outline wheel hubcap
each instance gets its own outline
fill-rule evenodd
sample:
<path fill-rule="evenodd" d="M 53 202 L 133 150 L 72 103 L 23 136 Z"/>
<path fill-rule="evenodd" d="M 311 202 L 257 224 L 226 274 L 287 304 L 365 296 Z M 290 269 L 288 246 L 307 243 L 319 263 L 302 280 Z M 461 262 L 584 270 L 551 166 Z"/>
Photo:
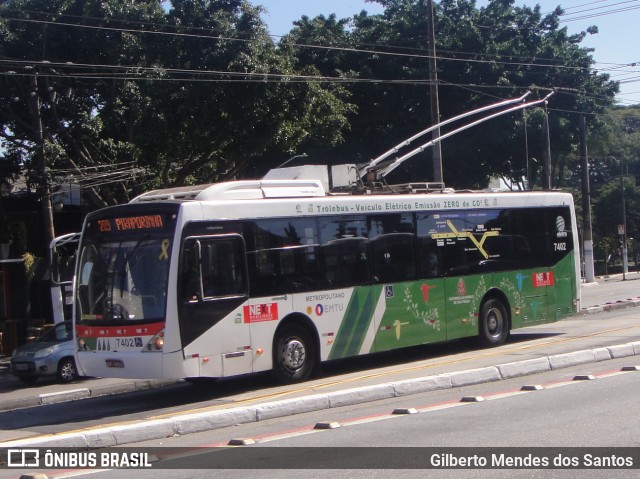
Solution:
<path fill-rule="evenodd" d="M 306 357 L 305 345 L 300 341 L 296 339 L 290 339 L 285 345 L 283 349 L 283 362 L 286 367 L 291 370 L 297 370 L 304 364 Z"/>
<path fill-rule="evenodd" d="M 74 375 L 74 369 L 72 365 L 67 363 L 62 367 L 61 371 L 61 375 L 65 380 L 69 380 L 73 379 Z"/>
<path fill-rule="evenodd" d="M 489 333 L 494 336 L 498 336 L 502 330 L 502 318 L 500 312 L 496 310 L 492 310 L 487 318 L 487 328 Z"/>

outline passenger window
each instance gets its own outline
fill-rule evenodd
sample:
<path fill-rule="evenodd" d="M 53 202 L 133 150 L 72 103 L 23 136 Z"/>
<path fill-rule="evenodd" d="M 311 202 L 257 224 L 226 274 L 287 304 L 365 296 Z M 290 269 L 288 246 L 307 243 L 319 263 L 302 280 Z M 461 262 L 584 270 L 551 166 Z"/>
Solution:
<path fill-rule="evenodd" d="M 251 292 L 253 296 L 279 295 L 294 292 L 310 291 L 322 287 L 321 273 L 319 265 L 317 231 L 315 219 L 311 218 L 282 219 L 273 218 L 257 220 L 245 223 L 244 233 L 247 240 L 250 283 Z"/>
<path fill-rule="evenodd" d="M 368 234 L 367 222 L 365 216 L 351 216 L 347 217 L 335 216 L 323 219 L 319 226 L 319 232 L 321 247 L 321 255 L 322 269 L 324 273 L 324 280 L 328 288 L 335 288 L 370 283 L 367 252 Z"/>
<path fill-rule="evenodd" d="M 441 275 L 441 267 L 442 261 L 440 257 L 440 252 L 435 241 L 428 235 L 417 237 L 418 277 L 425 279 L 436 278 Z"/>
<path fill-rule="evenodd" d="M 370 257 L 373 281 L 378 283 L 416 280 L 415 241 L 413 214 L 400 214 L 374 215 L 369 218 Z"/>
<path fill-rule="evenodd" d="M 468 273 L 468 264 L 467 260 L 465 231 L 467 229 L 462 214 L 455 212 L 435 213 L 417 214 L 418 254 L 421 278 L 430 278 L 438 276 L 454 276 Z"/>
<path fill-rule="evenodd" d="M 222 297 L 233 297 L 247 294 L 243 240 L 238 236 L 221 236 L 223 237 L 187 239 L 183 253 L 182 284 L 184 289 L 183 296 L 184 301 L 199 301 Z"/>

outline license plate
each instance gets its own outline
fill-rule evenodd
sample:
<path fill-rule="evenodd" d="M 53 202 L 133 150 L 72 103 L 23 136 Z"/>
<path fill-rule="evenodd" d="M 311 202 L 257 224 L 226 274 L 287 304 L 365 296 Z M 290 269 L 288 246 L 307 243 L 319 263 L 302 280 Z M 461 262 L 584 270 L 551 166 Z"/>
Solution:
<path fill-rule="evenodd" d="M 124 368 L 124 364 L 122 360 L 112 359 L 107 359 L 106 361 L 105 359 L 106 365 L 107 367 L 112 368 Z"/>
<path fill-rule="evenodd" d="M 24 371 L 28 370 L 28 365 L 23 363 L 16 363 L 18 364 L 14 364 L 14 369 L 17 371 Z"/>

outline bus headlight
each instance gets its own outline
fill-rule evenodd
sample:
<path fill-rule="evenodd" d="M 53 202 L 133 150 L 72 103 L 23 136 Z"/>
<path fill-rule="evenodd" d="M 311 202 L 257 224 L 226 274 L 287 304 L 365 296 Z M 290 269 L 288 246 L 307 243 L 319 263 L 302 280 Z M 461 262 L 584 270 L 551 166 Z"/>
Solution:
<path fill-rule="evenodd" d="M 163 350 L 164 344 L 164 331 L 160 331 L 154 336 L 151 339 L 146 345 L 142 352 L 158 352 Z"/>

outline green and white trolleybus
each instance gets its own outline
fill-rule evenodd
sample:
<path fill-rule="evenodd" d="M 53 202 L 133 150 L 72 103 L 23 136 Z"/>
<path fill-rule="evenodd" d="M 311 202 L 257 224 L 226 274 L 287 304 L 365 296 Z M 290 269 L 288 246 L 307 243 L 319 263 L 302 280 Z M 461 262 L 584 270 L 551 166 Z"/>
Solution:
<path fill-rule="evenodd" d="M 107 208 L 87 215 L 82 233 L 74 282 L 74 316 L 79 365 L 90 376 L 136 378 L 179 378 L 226 377 L 272 369 L 283 382 L 304 380 L 324 361 L 473 336 L 489 347 L 504 343 L 512 329 L 559 320 L 579 309 L 579 257 L 576 218 L 571 194 L 555 192 L 488 193 L 439 191 L 421 194 L 413 186 L 394 194 L 334 194 L 326 192 L 321 181 L 266 179 L 151 191 L 124 205 Z"/>

